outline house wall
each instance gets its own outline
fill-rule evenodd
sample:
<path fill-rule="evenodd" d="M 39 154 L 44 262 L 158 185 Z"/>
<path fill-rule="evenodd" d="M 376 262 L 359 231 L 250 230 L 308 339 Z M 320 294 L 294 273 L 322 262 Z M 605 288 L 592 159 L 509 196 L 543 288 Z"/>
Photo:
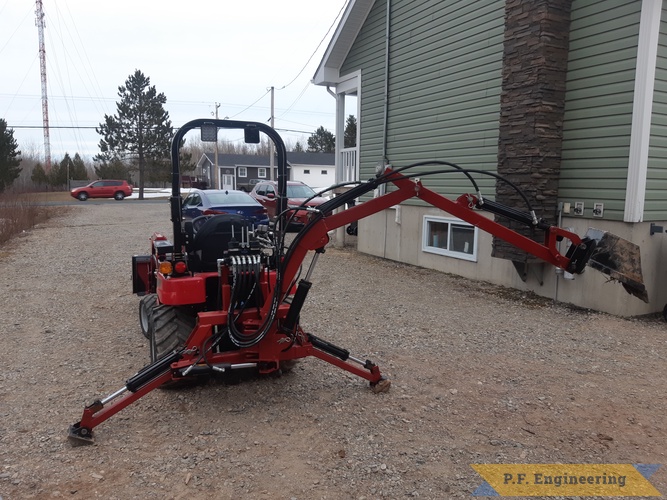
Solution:
<path fill-rule="evenodd" d="M 663 1 L 657 57 L 653 107 L 652 111 L 651 138 L 649 144 L 649 151 L 646 193 L 644 215 L 644 221 L 667 221 L 667 86 L 667 8 Z"/>
<path fill-rule="evenodd" d="M 604 228 L 641 246 L 645 282 L 652 303 L 648 305 L 628 295 L 620 285 L 607 282 L 607 276 L 592 270 L 569 281 L 558 276 L 552 266 L 544 265 L 542 274 L 531 272 L 524 283 L 510 261 L 491 257 L 492 237 L 480 230 L 477 263 L 422 252 L 422 219 L 425 214 L 447 215 L 414 199 L 396 208 L 369 217 L 359 222 L 358 250 L 372 255 L 448 272 L 475 279 L 531 291 L 557 300 L 620 315 L 641 315 L 660 310 L 667 301 L 667 288 L 660 272 L 665 236 L 649 236 L 649 223 L 629 224 L 623 222 L 636 59 L 641 1 L 608 0 L 596 2 L 572 0 L 570 50 L 568 57 L 562 156 L 558 202 L 584 201 L 586 209 L 584 217 L 565 216 L 561 223 L 582 236 L 591 225 L 593 201 L 605 203 Z M 388 109 L 387 159 L 394 167 L 425 159 L 449 160 L 467 167 L 495 171 L 497 161 L 505 1 L 482 0 L 475 2 L 444 0 L 440 2 L 394 0 L 392 7 Z M 383 138 L 385 1 L 376 1 L 341 70 L 341 75 L 361 70 L 360 109 L 360 179 L 371 178 L 382 159 Z M 667 40 L 663 26 L 659 54 L 654 127 L 657 134 L 666 123 L 659 112 L 667 103 Z M 667 172 L 662 171 L 663 155 L 661 136 L 652 140 L 648 182 L 656 199 L 667 182 Z M 451 197 L 470 191 L 470 185 L 456 176 L 421 177 L 425 185 Z M 493 197 L 496 183 L 491 179 L 480 184 L 486 197 Z M 651 202 L 647 195 L 647 213 Z"/>
<path fill-rule="evenodd" d="M 376 0 L 341 69 L 340 74 L 347 75 L 363 68 L 362 75 L 362 87 L 360 101 L 360 114 L 361 118 L 358 123 L 360 134 L 360 140 L 359 165 L 361 178 L 367 178 L 374 173 L 375 165 L 382 160 L 383 97 L 384 81 L 384 41 L 386 0 Z"/>
<path fill-rule="evenodd" d="M 667 295 L 663 277 L 645 271 L 654 268 L 662 253 L 662 240 L 649 236 L 649 223 L 631 225 L 621 222 L 609 222 L 607 229 L 611 232 L 638 244 L 641 249 L 645 282 L 651 303 L 647 304 L 627 293 L 620 284 L 608 281 L 608 276 L 589 268 L 583 274 L 575 276 L 574 280 L 565 279 L 557 274 L 552 265 L 532 265 L 526 281 L 521 280 L 511 261 L 491 257 L 492 236 L 479 230 L 477 263 L 428 253 L 421 251 L 422 239 L 421 232 L 423 215 L 448 216 L 437 208 L 401 205 L 398 219 L 395 209 L 385 211 L 359 221 L 358 250 L 376 256 L 458 275 L 467 278 L 528 291 L 565 303 L 622 316 L 633 316 L 647 314 L 661 309 L 667 302 Z M 590 221 L 578 218 L 564 218 L 562 224 L 580 235 L 586 234 Z"/>
<path fill-rule="evenodd" d="M 596 2 L 574 0 L 572 4 L 570 40 L 561 168 L 558 200 L 573 204 L 578 201 L 584 202 L 584 217 L 592 217 L 593 202 L 604 202 L 604 220 L 623 220 L 627 177 L 641 2 L 633 0 L 608 0 Z"/>
<path fill-rule="evenodd" d="M 466 167 L 495 171 L 497 162 L 504 7 L 504 1 L 488 0 L 469 2 L 465 0 L 433 2 L 425 0 L 407 2 L 393 2 L 391 15 L 389 91 L 388 96 L 387 159 L 394 167 L 425 160 L 445 160 Z M 360 166 L 361 178 L 369 178 L 382 161 L 384 91 L 386 2 L 377 0 L 342 68 L 341 75 L 361 69 Z M 471 188 L 463 174 L 448 174 L 422 178 L 425 185 L 451 195 Z M 493 196 L 495 180 L 489 177 L 479 180 L 489 196 Z M 432 166 L 432 171 L 443 166 Z"/>
<path fill-rule="evenodd" d="M 314 188 L 324 188 L 335 184 L 335 165 L 326 166 L 322 165 L 295 165 L 293 164 L 290 169 L 291 171 L 291 180 L 300 181 Z M 309 174 L 305 172 L 309 170 Z"/>

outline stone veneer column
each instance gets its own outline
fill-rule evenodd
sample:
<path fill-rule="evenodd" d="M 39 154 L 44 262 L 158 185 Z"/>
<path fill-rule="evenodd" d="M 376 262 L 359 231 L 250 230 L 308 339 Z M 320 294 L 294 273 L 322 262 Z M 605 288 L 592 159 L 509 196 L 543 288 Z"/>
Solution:
<path fill-rule="evenodd" d="M 497 173 L 512 181 L 526 194 L 538 216 L 555 223 L 561 154 L 570 22 L 571 0 L 506 0 L 505 24 L 498 159 Z M 523 252 L 499 239 L 494 238 L 492 255 L 519 263 L 536 262 Z M 496 201 L 525 211 L 526 205 L 519 195 L 506 183 L 496 182 Z M 530 228 L 496 217 L 504 224 L 526 235 L 532 235 Z M 535 240 L 543 241 L 543 231 L 535 231 Z"/>

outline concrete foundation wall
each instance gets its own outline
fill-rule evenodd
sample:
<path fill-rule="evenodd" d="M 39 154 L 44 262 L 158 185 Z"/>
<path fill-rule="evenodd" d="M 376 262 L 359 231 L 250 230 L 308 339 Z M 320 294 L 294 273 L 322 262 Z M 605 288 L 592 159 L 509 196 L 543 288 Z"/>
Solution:
<path fill-rule="evenodd" d="M 650 301 L 649 305 L 628 294 L 618 282 L 608 282 L 608 276 L 590 268 L 570 280 L 556 273 L 556 268 L 549 264 L 531 264 L 526 282 L 522 281 L 511 261 L 491 257 L 492 239 L 491 235 L 480 230 L 478 240 L 478 261 L 474 262 L 428 253 L 422 251 L 422 228 L 424 215 L 449 216 L 445 212 L 429 207 L 401 206 L 366 218 L 359 222 L 358 250 L 368 254 L 413 265 L 458 275 L 468 278 L 529 291 L 565 303 L 621 316 L 637 316 L 661 311 L 667 302 L 667 267 L 664 257 L 667 253 L 667 233 L 658 233 L 650 236 L 650 223 L 631 224 L 609 221 L 599 221 L 577 218 L 564 218 L 561 226 L 570 228 L 582 237 L 590 226 L 608 231 L 634 242 L 641 248 L 643 274 Z"/>

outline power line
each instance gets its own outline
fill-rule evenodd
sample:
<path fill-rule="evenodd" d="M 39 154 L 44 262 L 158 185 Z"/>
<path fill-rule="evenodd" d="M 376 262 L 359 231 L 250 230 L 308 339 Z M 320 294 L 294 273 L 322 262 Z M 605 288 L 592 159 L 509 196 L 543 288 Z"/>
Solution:
<path fill-rule="evenodd" d="M 95 129 L 99 127 L 93 126 L 63 126 L 49 125 L 49 128 L 54 129 Z M 6 128 L 19 129 L 42 129 L 45 127 L 41 126 L 31 125 L 20 125 L 12 126 L 8 124 Z"/>
<path fill-rule="evenodd" d="M 264 97 L 271 91 L 270 87 L 263 95 L 247 107 L 238 113 L 237 113 L 229 118 L 233 118 L 241 114 L 246 111 L 252 107 Z"/>
<path fill-rule="evenodd" d="M 306 68 L 324 41 L 327 37 L 341 15 L 349 0 L 345 0 L 342 6 L 326 33 L 321 40 L 307 61 L 299 72 L 290 82 L 279 89 L 278 90 L 284 89 L 291 85 L 303 72 Z"/>

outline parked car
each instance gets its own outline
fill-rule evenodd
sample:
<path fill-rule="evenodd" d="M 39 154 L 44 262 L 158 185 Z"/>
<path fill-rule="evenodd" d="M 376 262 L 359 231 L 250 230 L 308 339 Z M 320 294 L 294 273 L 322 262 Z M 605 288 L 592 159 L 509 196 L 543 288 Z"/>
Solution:
<path fill-rule="evenodd" d="M 71 196 L 81 201 L 85 201 L 89 198 L 113 198 L 117 200 L 122 200 L 126 197 L 132 195 L 134 187 L 123 180 L 99 180 L 82 187 L 75 188 L 71 190 Z"/>
<path fill-rule="evenodd" d="M 261 181 L 260 179 L 250 179 L 245 183 L 238 182 L 237 187 L 238 189 L 243 191 L 248 192 L 252 191 L 253 187 Z"/>
<path fill-rule="evenodd" d="M 322 197 L 314 197 L 317 193 L 305 183 L 298 181 L 287 181 L 287 201 L 288 209 L 295 209 L 312 197 L 306 204 L 306 206 L 317 207 L 328 200 Z M 255 185 L 250 195 L 267 209 L 268 216 L 273 220 L 276 216 L 277 198 L 277 181 L 263 181 Z M 296 228 L 304 225 L 308 220 L 309 213 L 305 210 L 293 210 L 293 218 L 291 212 L 289 215 L 291 218 L 289 222 L 290 226 Z"/>
<path fill-rule="evenodd" d="M 254 225 L 269 225 L 269 219 L 267 210 L 247 193 L 237 190 L 205 190 L 193 189 L 184 200 L 182 204 L 182 215 L 183 221 L 193 220 L 203 215 L 234 214 L 242 215 L 251 219 Z"/>

